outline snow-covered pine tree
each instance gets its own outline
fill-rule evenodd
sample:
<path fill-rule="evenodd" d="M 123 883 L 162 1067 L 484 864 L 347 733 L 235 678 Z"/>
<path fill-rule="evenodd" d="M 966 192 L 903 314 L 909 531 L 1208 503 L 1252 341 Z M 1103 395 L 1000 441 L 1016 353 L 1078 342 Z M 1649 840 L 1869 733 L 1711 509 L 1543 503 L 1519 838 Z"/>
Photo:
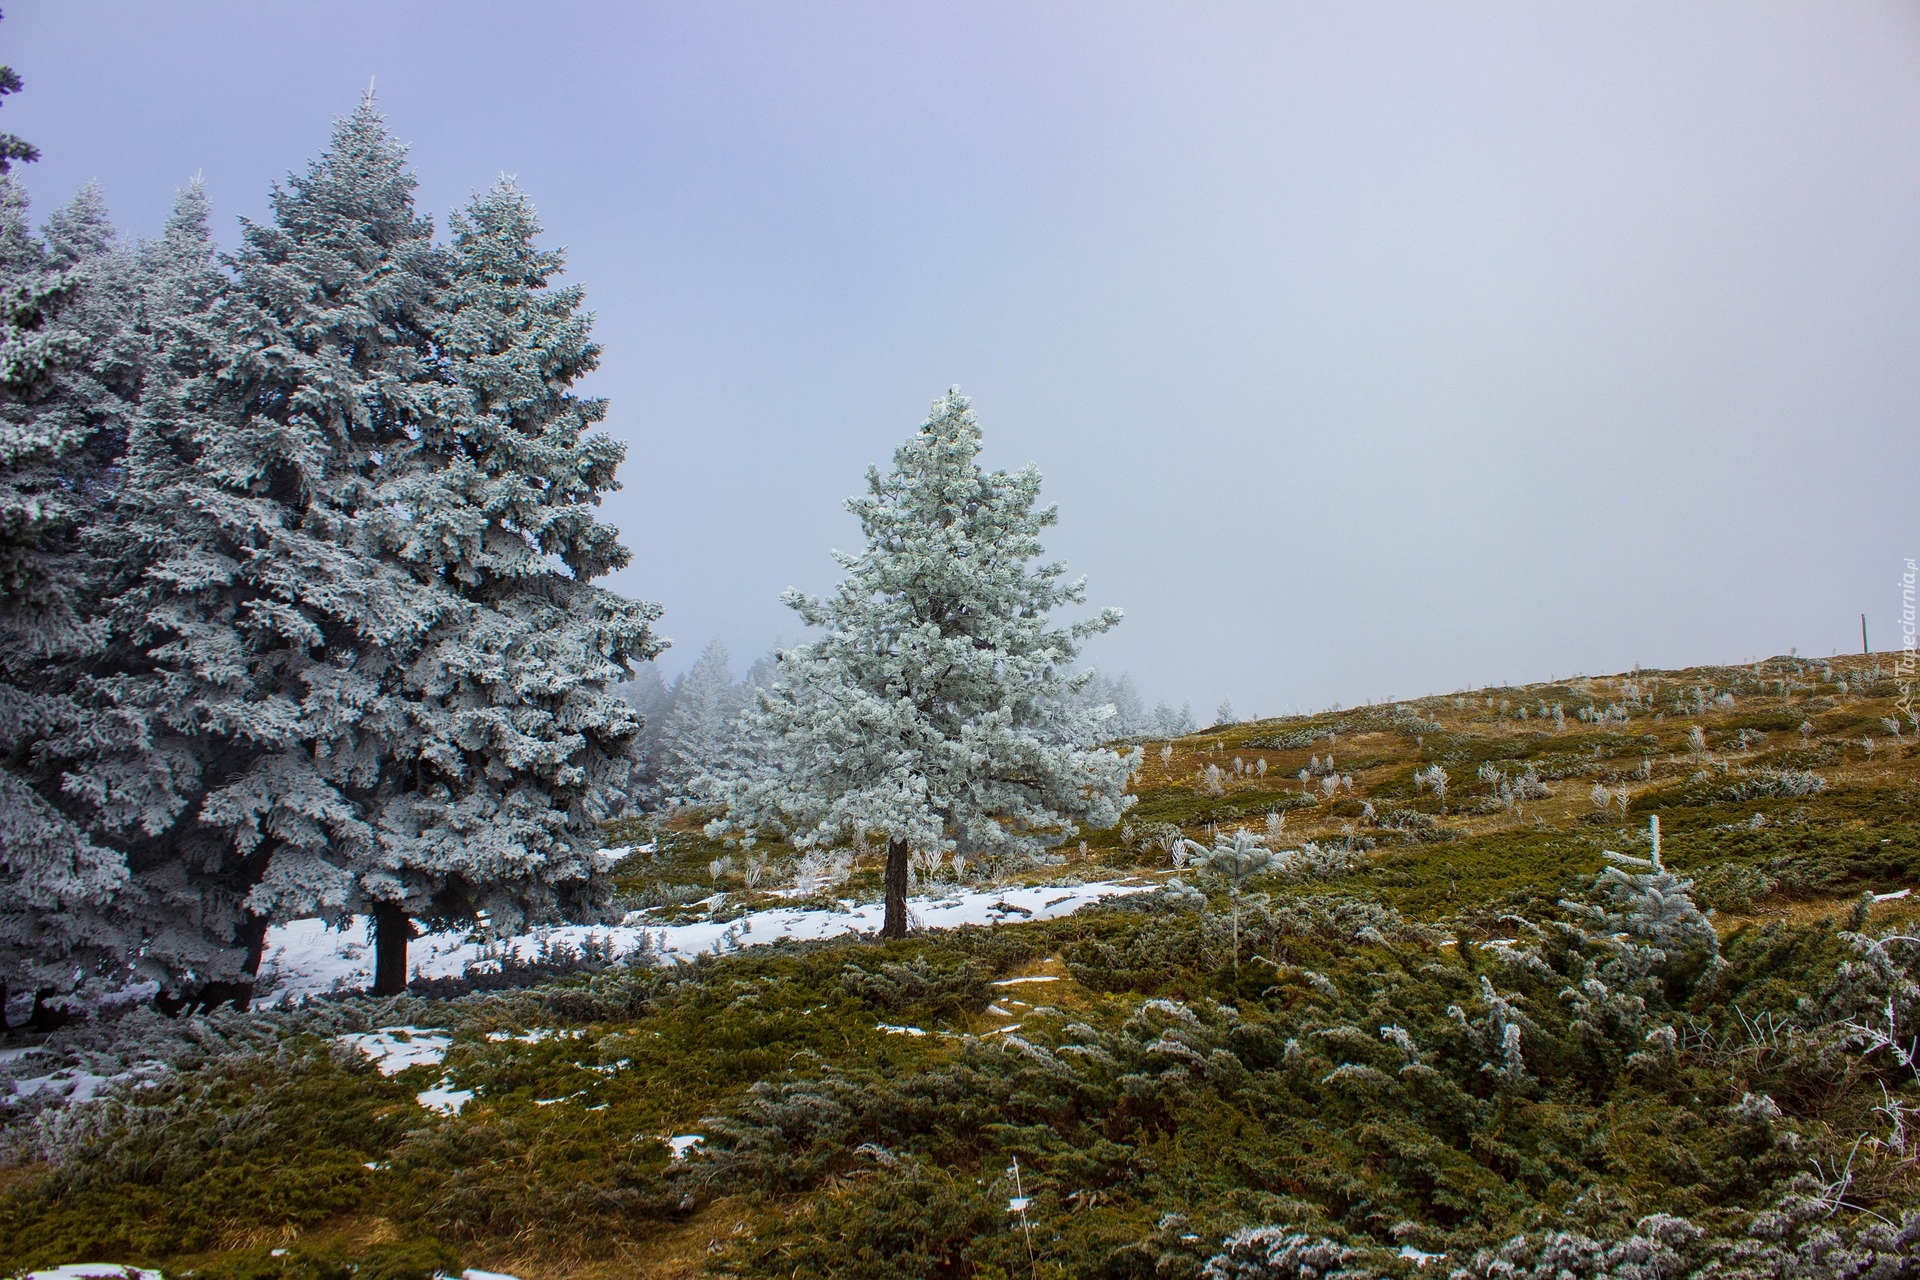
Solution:
<path fill-rule="evenodd" d="M 117 485 L 129 416 L 144 362 L 134 320 L 136 295 L 129 255 L 119 247 L 97 190 L 89 185 L 48 221 L 44 243 L 30 232 L 25 192 L 12 177 L 0 176 L 0 869 L 0 983 L 48 980 L 115 964 L 127 940 L 109 910 L 128 873 L 119 852 L 96 841 L 88 799 L 69 789 L 69 769 L 93 751 L 101 730 L 78 690 L 86 668 L 100 653 L 104 632 L 95 618 L 101 573 L 86 538 Z M 4 1022 L 5 987 L 0 984 L 0 1025 Z"/>
<path fill-rule="evenodd" d="M 1128 677 L 1123 674 L 1117 682 L 1096 671 L 1088 674 L 1073 698 L 1076 709 L 1084 713 L 1082 745 L 1088 746 L 1129 736 L 1134 730 L 1129 728 L 1128 713 L 1121 704 L 1130 697 L 1137 712 L 1138 698 Z"/>
<path fill-rule="evenodd" d="M 130 877 L 115 906 L 133 975 L 171 985 L 190 982 L 201 999 L 248 999 L 247 983 L 232 980 L 256 953 L 265 922 L 248 932 L 234 895 L 219 881 L 227 847 L 218 835 L 192 821 L 202 801 L 208 744 L 179 720 L 170 680 L 156 682 L 155 649 L 177 639 L 154 625 L 153 609 L 172 619 L 168 593 L 176 588 L 165 571 L 155 576 L 157 550 L 172 533 L 169 489 L 184 475 L 196 389 L 221 339 L 212 326 L 228 281 L 216 262 L 206 191 L 197 177 L 180 193 L 160 239 L 141 243 L 132 262 L 138 297 L 136 334 L 145 359 L 139 394 L 129 420 L 123 482 L 109 516 L 95 525 L 89 540 L 97 561 L 105 567 L 101 622 L 108 627 L 108 643 L 81 686 L 92 716 L 91 752 L 73 761 L 67 790 L 89 800 L 98 837 L 124 853 Z M 233 767 L 233 751 L 216 768 Z"/>
<path fill-rule="evenodd" d="M 921 429 L 896 451 L 890 473 L 869 470 L 866 495 L 848 500 L 867 540 L 861 555 L 835 554 L 848 573 L 833 596 L 815 599 L 790 590 L 784 600 L 824 636 L 782 654 L 779 679 L 748 717 L 748 731 L 771 745 L 759 767 L 714 782 L 729 809 L 709 830 L 742 838 L 777 829 L 799 848 L 826 845 L 880 830 L 888 840 L 884 937 L 905 936 L 909 852 L 950 850 L 991 856 L 1027 853 L 1058 845 L 1086 825 L 1111 827 L 1132 801 L 1122 793 L 1140 754 L 1077 747 L 1085 716 L 1071 706 L 1081 678 L 1066 674 L 1082 639 L 1118 624 L 1117 609 L 1059 629 L 1048 626 L 1051 609 L 1084 601 L 1084 581 L 1062 583 L 1063 565 L 1028 563 L 1041 554 L 1040 532 L 1057 521 L 1056 508 L 1034 509 L 1042 477 L 1035 468 L 986 474 L 977 463 L 982 438 L 969 402 L 956 388 L 937 401 Z"/>
<path fill-rule="evenodd" d="M 391 754 L 409 719 L 408 661 L 436 621 L 460 602 L 415 577 L 394 551 L 409 537 L 407 513 L 382 498 L 391 460 L 412 446 L 426 423 L 462 411 L 469 398 L 443 372 L 433 338 L 446 261 L 413 205 L 414 182 L 370 100 L 336 126 L 329 149 L 272 192 L 273 221 L 243 224 L 243 248 L 227 262 L 232 280 L 209 322 L 178 326 L 167 360 L 190 378 L 139 422 L 115 538 L 128 576 L 115 603 L 116 622 L 142 660 L 118 691 L 123 711 L 151 725 L 152 758 L 171 789 L 172 822 L 149 821 L 136 854 L 149 889 L 205 946 L 195 955 L 184 929 L 147 956 L 181 982 L 249 981 L 269 919 L 317 913 L 339 919 L 363 903 L 358 871 L 375 858 L 377 801 L 416 766 Z"/>
<path fill-rule="evenodd" d="M 1110 685 L 1111 702 L 1115 709 L 1114 731 L 1117 736 L 1137 736 L 1151 731 L 1144 702 L 1132 680 L 1129 673 L 1124 672 Z"/>
<path fill-rule="evenodd" d="M 725 771 L 740 736 L 737 722 L 744 708 L 744 688 L 733 681 L 728 650 L 717 636 L 677 686 L 673 707 L 662 727 L 663 768 L 662 781 L 669 800 L 696 799 L 697 779 Z"/>
<path fill-rule="evenodd" d="M 35 162 L 41 157 L 38 148 L 16 135 L 0 132 L 0 177 L 9 174 L 13 164 Z M 23 80 L 10 66 L 0 65 L 0 99 L 23 88 Z"/>
<path fill-rule="evenodd" d="M 1194 723 L 1190 703 L 1184 703 L 1177 711 L 1164 702 L 1159 702 L 1148 716 L 1148 725 L 1145 731 L 1155 737 L 1171 739 L 1185 736 L 1196 731 L 1198 726 Z"/>
<path fill-rule="evenodd" d="M 458 607 L 437 607 L 423 644 L 405 672 L 406 720 L 393 726 L 383 752 L 392 762 L 370 815 L 378 835 L 368 862 L 356 867 L 361 892 L 376 905 L 377 994 L 404 989 L 408 915 L 444 922 L 485 912 L 495 927 L 513 929 L 528 920 L 591 917 L 605 898 L 597 825 L 626 782 L 641 721 L 612 687 L 665 646 L 650 630 L 660 610 L 592 586 L 593 580 L 629 562 L 615 529 L 594 516 L 626 452 L 622 444 L 587 430 L 605 417 L 605 401 L 577 396 L 571 386 L 599 360 L 579 286 L 554 287 L 564 256 L 535 244 L 541 228 L 528 198 L 507 181 L 454 215 L 444 313 L 437 334 L 446 369 L 467 402 L 421 418 L 415 438 L 392 452 L 379 500 L 408 512 L 399 557 L 421 580 Z"/>
<path fill-rule="evenodd" d="M 642 722 L 625 788 L 626 801 L 630 807 L 649 808 L 659 803 L 664 794 L 660 781 L 665 759 L 660 730 L 672 706 L 674 692 L 651 663 L 637 669 L 632 678 L 614 687 L 614 691 L 628 702 Z"/>

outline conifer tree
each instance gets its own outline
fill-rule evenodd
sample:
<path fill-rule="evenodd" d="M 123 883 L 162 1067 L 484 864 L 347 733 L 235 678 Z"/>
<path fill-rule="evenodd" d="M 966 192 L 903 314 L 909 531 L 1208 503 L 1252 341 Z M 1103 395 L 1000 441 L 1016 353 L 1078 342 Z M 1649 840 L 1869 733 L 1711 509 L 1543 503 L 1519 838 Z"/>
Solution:
<path fill-rule="evenodd" d="M 661 781 L 665 760 L 661 730 L 668 717 L 675 698 L 675 690 L 660 675 L 654 666 L 648 664 L 637 669 L 633 678 L 617 686 L 615 691 L 633 708 L 642 726 L 634 748 L 634 757 L 627 777 L 625 797 L 630 805 L 643 808 L 657 805 L 664 795 Z"/>
<path fill-rule="evenodd" d="M 671 712 L 661 730 L 664 758 L 663 783 L 670 798 L 692 798 L 699 778 L 724 770 L 738 738 L 736 722 L 743 709 L 742 688 L 733 681 L 727 647 L 716 636 L 678 686 Z"/>
<path fill-rule="evenodd" d="M 590 917 L 602 904 L 606 883 L 597 860 L 597 823 L 625 783 L 641 723 L 612 686 L 665 646 L 650 630 L 659 607 L 623 599 L 591 582 L 630 560 L 613 527 L 596 519 L 595 508 L 614 482 L 625 446 L 587 429 L 605 417 L 605 401 L 579 397 L 570 388 L 599 361 L 579 286 L 552 286 L 565 265 L 561 252 L 538 247 L 539 223 L 525 194 L 506 181 L 453 217 L 444 308 L 436 335 L 449 377 L 464 397 L 421 421 L 418 437 L 394 453 L 379 499 L 408 513 L 398 557 L 442 602 L 404 676 L 405 713 L 383 750 L 412 771 L 391 772 L 372 819 L 378 836 L 358 881 L 377 906 L 377 993 L 404 987 L 405 913 L 445 922 L 484 911 L 496 927 L 512 928 L 530 919 Z"/>
<path fill-rule="evenodd" d="M 848 500 L 867 540 L 861 555 L 835 554 L 848 573 L 832 597 L 812 598 L 790 590 L 784 600 L 824 636 L 782 654 L 779 679 L 748 718 L 748 730 L 770 745 L 757 767 L 714 782 L 729 811 L 709 829 L 746 840 L 773 829 L 803 849 L 880 831 L 888 841 L 884 937 L 905 936 L 909 854 L 915 850 L 1003 856 L 1038 852 L 1076 835 L 1078 823 L 1111 827 L 1131 801 L 1122 791 L 1140 756 L 1077 746 L 1087 716 L 1073 707 L 1081 678 L 1066 674 L 1082 639 L 1118 624 L 1117 609 L 1059 629 L 1047 625 L 1051 609 L 1084 601 L 1084 581 L 1065 583 L 1059 563 L 1030 565 L 1041 552 L 1039 533 L 1058 519 L 1054 507 L 1035 509 L 1041 478 L 1036 468 L 986 474 L 977 463 L 982 438 L 968 400 L 955 389 L 939 400 L 921 429 L 896 451 L 890 473 L 868 472 L 867 495 Z"/>
<path fill-rule="evenodd" d="M 376 799 L 412 766 L 388 751 L 406 717 L 405 663 L 447 605 L 393 554 L 408 536 L 406 515 L 382 495 L 392 463 L 432 421 L 466 399 L 441 370 L 432 338 L 445 265 L 413 203 L 414 183 L 370 100 L 336 127 L 329 150 L 272 192 L 273 221 L 243 224 L 243 247 L 227 264 L 233 280 L 206 322 L 178 326 L 168 353 L 184 384 L 139 421 L 115 540 L 126 577 L 114 601 L 116 626 L 137 656 L 118 691 L 122 714 L 145 721 L 168 796 L 152 798 L 136 858 L 151 902 L 192 927 L 149 947 L 149 959 L 183 981 L 246 981 L 257 966 L 266 925 L 274 916 L 346 915 L 369 896 L 354 871 L 374 860 Z"/>
<path fill-rule="evenodd" d="M 70 767 L 93 750 L 102 730 L 80 696 L 81 675 L 102 649 L 103 630 L 96 620 L 99 565 L 87 548 L 86 537 L 117 484 L 128 419 L 144 363 L 136 329 L 132 273 L 95 188 L 88 186 L 49 220 L 43 242 L 28 226 L 26 195 L 13 178 L 0 176 L 0 870 L 0 983 L 84 972 L 117 962 L 126 940 L 110 909 L 128 874 L 121 854 L 97 841 L 88 797 L 71 786 Z"/>
<path fill-rule="evenodd" d="M 1110 700 L 1115 710 L 1113 733 L 1118 736 L 1134 736 L 1148 732 L 1150 728 L 1144 703 L 1128 672 L 1123 672 L 1110 686 Z"/>
<path fill-rule="evenodd" d="M 27 234 L 19 190 L 0 178 L 6 192 L 3 231 L 13 300 L 26 306 L 9 314 L 8 348 L 19 360 L 1 398 L 10 446 L 4 480 L 11 501 L 36 512 L 35 521 L 7 523 L 21 538 L 6 545 L 13 585 L 0 629 L 8 634 L 0 674 L 4 846 L 10 875 L 0 896 L 0 926 L 8 980 L 58 970 L 61 980 L 152 967 L 156 957 L 174 954 L 188 917 L 155 900 L 141 860 L 144 827 L 165 826 L 174 813 L 166 752 L 149 738 L 145 721 L 119 703 L 129 669 L 106 606 L 120 550 L 112 534 L 135 427 L 172 381 L 160 353 L 170 316 L 188 307 L 203 312 L 218 287 L 205 227 L 205 199 L 197 185 L 187 193 L 161 241 L 121 249 L 96 189 L 88 187 L 48 222 L 43 245 Z"/>
<path fill-rule="evenodd" d="M 0 177 L 9 174 L 14 163 L 30 163 L 38 160 L 40 156 L 38 148 L 12 133 L 0 133 Z M 22 79 L 10 66 L 0 65 L 0 100 L 24 87 Z"/>

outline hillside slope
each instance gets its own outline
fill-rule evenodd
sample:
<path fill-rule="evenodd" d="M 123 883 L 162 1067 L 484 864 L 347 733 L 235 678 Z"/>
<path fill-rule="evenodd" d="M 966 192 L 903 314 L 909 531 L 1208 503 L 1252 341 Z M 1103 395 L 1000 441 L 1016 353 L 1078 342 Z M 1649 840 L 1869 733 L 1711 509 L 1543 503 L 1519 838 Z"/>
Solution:
<path fill-rule="evenodd" d="M 1920 875 L 1918 732 L 1884 659 L 1787 660 L 1747 666 L 1586 678 L 1237 725 L 1146 748 L 1128 821 L 1041 867 L 966 868 L 969 885 L 1123 880 L 1139 891 L 1060 919 L 935 931 L 885 946 L 857 939 L 751 945 L 669 967 L 569 954 L 417 996 L 168 1023 L 143 1009 L 10 1047 L 5 1069 L 29 1084 L 59 1065 L 102 1082 L 100 1101 L 56 1103 L 15 1083 L 0 1258 L 8 1268 L 102 1258 L 218 1277 L 422 1276 L 456 1261 L 524 1276 L 1283 1276 L 1347 1273 L 1844 1275 L 1875 1251 L 1894 1277 L 1920 1269 L 1920 1159 L 1920 1081 L 1895 1053 L 1920 1024 L 1919 948 L 1876 940 L 1912 922 Z M 776 901 L 830 908 L 878 889 L 873 857 L 820 870 L 808 897 L 778 860 L 760 869 L 703 839 L 687 813 L 622 866 L 629 907 L 655 922 L 742 919 Z M 1192 855 L 1245 830 L 1288 856 L 1240 881 Z M 928 872 L 934 897 L 957 890 L 949 865 Z M 1669 877 L 1649 867 L 1654 816 Z"/>

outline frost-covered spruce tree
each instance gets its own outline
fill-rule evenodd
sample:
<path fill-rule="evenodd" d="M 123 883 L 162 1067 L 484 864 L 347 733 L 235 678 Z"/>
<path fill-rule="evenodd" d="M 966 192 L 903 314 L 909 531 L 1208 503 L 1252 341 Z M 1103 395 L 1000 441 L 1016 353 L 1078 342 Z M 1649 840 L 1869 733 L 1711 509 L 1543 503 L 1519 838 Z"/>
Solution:
<path fill-rule="evenodd" d="M 1606 936 L 1621 936 L 1675 959 L 1697 952 L 1717 961 L 1720 951 L 1717 932 L 1691 898 L 1692 881 L 1668 871 L 1661 859 L 1659 823 L 1657 815 L 1649 819 L 1651 850 L 1646 860 L 1603 849 L 1610 864 L 1596 877 L 1595 892 L 1605 900 L 1597 903 L 1562 900 L 1561 905 L 1588 921 Z"/>
<path fill-rule="evenodd" d="M 1132 802 L 1122 792 L 1140 754 L 1079 747 L 1085 715 L 1073 709 L 1079 679 L 1067 672 L 1082 639 L 1118 624 L 1117 609 L 1063 628 L 1048 625 L 1052 609 L 1084 601 L 1084 581 L 1063 582 L 1063 565 L 1030 563 L 1041 554 L 1040 532 L 1058 520 L 1055 507 L 1035 509 L 1041 478 L 1036 468 L 987 473 L 976 463 L 982 439 L 968 400 L 956 388 L 937 401 L 921 429 L 896 451 L 890 473 L 869 470 L 866 495 L 848 500 L 867 540 L 861 555 L 835 554 L 848 575 L 829 598 L 787 592 L 784 601 L 823 636 L 782 654 L 778 680 L 748 717 L 748 732 L 763 743 L 759 767 L 715 783 L 729 810 L 709 830 L 742 838 L 773 829 L 802 849 L 880 832 L 887 840 L 885 937 L 904 937 L 910 852 L 950 851 L 986 856 L 1027 854 L 1060 844 L 1085 824 L 1109 828 Z"/>
<path fill-rule="evenodd" d="M 126 856 L 130 878 L 118 904 L 134 974 L 170 985 L 185 978 L 201 987 L 230 975 L 236 943 L 234 911 L 208 910 L 202 880 L 222 859 L 197 827 L 175 825 L 182 816 L 196 817 L 202 759 L 191 740 L 159 715 L 176 711 L 165 687 L 154 687 L 153 642 L 147 611 L 156 594 L 153 584 L 142 585 L 155 560 L 150 548 L 168 536 L 168 523 L 154 520 L 153 499 L 176 481 L 181 422 L 191 417 L 190 394 L 218 341 L 210 327 L 226 288 L 209 227 L 210 203 L 197 177 L 181 193 L 159 239 L 141 243 L 133 261 L 139 297 L 137 327 L 145 361 L 138 400 L 129 417 L 123 480 L 109 515 L 94 526 L 89 541 L 97 560 L 107 567 L 100 622 L 108 628 L 107 644 L 82 685 L 92 717 L 92 751 L 73 763 L 68 790 L 90 800 L 96 830 Z M 242 989 L 230 985 L 228 995 L 245 998 Z M 170 589 L 163 581 L 156 592 L 163 600 Z"/>
<path fill-rule="evenodd" d="M 664 680 L 653 665 L 639 667 L 632 678 L 615 687 L 615 691 L 634 709 L 642 723 L 624 793 L 627 804 L 632 807 L 649 808 L 659 804 L 664 795 L 661 781 L 665 760 L 661 729 L 673 705 L 676 690 Z"/>
<path fill-rule="evenodd" d="M 425 424 L 459 410 L 469 399 L 443 372 L 434 341 L 445 260 L 413 205 L 414 182 L 370 100 L 337 126 L 328 150 L 272 192 L 272 221 L 243 224 L 243 247 L 226 263 L 232 282 L 205 321 L 176 326 L 166 352 L 183 385 L 140 418 L 115 537 L 127 577 L 113 604 L 116 627 L 139 653 L 119 694 L 124 714 L 146 717 L 156 770 L 170 789 L 171 820 L 144 825 L 136 874 L 181 927 L 147 954 L 182 984 L 251 980 L 270 919 L 316 914 L 339 918 L 361 906 L 365 890 L 354 874 L 374 857 L 378 797 L 419 763 L 390 754 L 411 714 L 410 660 L 435 622 L 459 603 L 413 573 L 397 552 L 409 534 L 407 513 L 383 496 L 393 461 L 416 442 Z"/>
<path fill-rule="evenodd" d="M 50 219 L 42 239 L 28 227 L 26 195 L 15 179 L 0 175 L 0 870 L 0 983 L 62 979 L 117 961 L 127 939 L 108 911 L 127 874 L 123 857 L 97 840 L 89 798 L 69 788 L 71 767 L 91 755 L 102 732 L 78 685 L 101 650 L 105 632 L 96 618 L 102 568 L 86 539 L 118 485 L 130 407 L 137 399 L 144 358 L 135 320 L 137 295 L 131 256 L 119 247 L 97 190 L 90 186 Z"/>
<path fill-rule="evenodd" d="M 1096 672 L 1077 695 L 1078 704 L 1088 712 L 1089 735 L 1085 745 L 1140 735 L 1151 731 L 1152 723 L 1129 674 L 1123 673 L 1115 680 Z"/>
<path fill-rule="evenodd" d="M 660 610 L 593 586 L 594 580 L 630 561 L 614 527 L 598 520 L 595 509 L 614 481 L 625 446 L 588 428 L 605 418 L 605 401 L 577 396 L 571 386 L 599 361 L 579 287 L 552 285 L 565 266 L 562 253 L 537 246 L 540 227 L 530 202 L 512 183 L 503 183 L 455 215 L 438 341 L 446 369 L 463 398 L 420 420 L 416 437 L 392 453 L 379 500 L 406 512 L 398 558 L 439 597 L 422 643 L 404 670 L 405 717 L 382 724 L 381 781 L 368 806 L 376 837 L 355 870 L 360 892 L 376 905 L 377 994 L 404 989 L 408 915 L 444 922 L 486 913 L 496 928 L 514 928 L 529 920 L 592 917 L 606 894 L 596 825 L 626 783 L 641 722 L 613 687 L 665 646 L 650 629 Z"/>
<path fill-rule="evenodd" d="M 9 174 L 14 163 L 32 163 L 41 157 L 38 148 L 16 135 L 9 133 L 0 133 L 0 177 Z M 10 66 L 0 65 L 0 99 L 24 88 L 22 79 Z"/>
<path fill-rule="evenodd" d="M 1124 672 L 1110 686 L 1110 700 L 1115 710 L 1114 724 L 1118 733 L 1125 736 L 1136 736 L 1150 731 L 1145 705 L 1129 674 Z"/>
<path fill-rule="evenodd" d="M 676 687 L 672 710 L 662 727 L 663 783 L 669 799 L 692 798 L 697 779 L 726 770 L 739 737 L 736 723 L 744 707 L 744 689 L 733 681 L 728 651 L 717 636 Z"/>

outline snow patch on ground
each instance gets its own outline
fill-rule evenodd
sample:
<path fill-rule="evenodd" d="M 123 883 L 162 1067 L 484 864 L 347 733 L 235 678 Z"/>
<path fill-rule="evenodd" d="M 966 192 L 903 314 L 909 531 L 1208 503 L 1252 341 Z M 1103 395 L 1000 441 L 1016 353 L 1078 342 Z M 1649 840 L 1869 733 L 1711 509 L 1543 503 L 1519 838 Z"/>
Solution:
<path fill-rule="evenodd" d="M 44 1075 L 1 1082 L 0 1102 L 11 1107 L 40 1094 L 69 1103 L 90 1102 L 108 1085 L 130 1081 L 148 1082 L 165 1073 L 165 1065 L 148 1060 L 128 1070 L 109 1075 L 97 1074 L 77 1065 L 64 1067 Z M 17 1056 L 9 1061 L 19 1061 Z"/>
<path fill-rule="evenodd" d="M 452 1043 L 449 1033 L 412 1027 L 389 1027 L 370 1032 L 341 1034 L 337 1041 L 358 1049 L 373 1061 L 383 1075 L 393 1075 L 415 1065 L 440 1065 Z"/>
<path fill-rule="evenodd" d="M 162 1280 L 162 1272 L 120 1264 L 84 1263 L 64 1265 L 21 1273 L 15 1280 Z"/>
<path fill-rule="evenodd" d="M 450 1081 L 442 1080 L 439 1084 L 416 1095 L 416 1101 L 422 1108 L 448 1115 L 457 1115 L 467 1102 L 471 1101 L 475 1095 L 472 1090 L 458 1090 L 450 1088 Z"/>
<path fill-rule="evenodd" d="M 515 1042 L 529 1044 L 537 1044 L 556 1037 L 564 1039 L 577 1039 L 586 1035 L 582 1029 L 558 1030 L 551 1028 L 532 1028 L 519 1033 L 502 1030 L 487 1032 L 485 1038 L 490 1042 L 498 1043 Z"/>
<path fill-rule="evenodd" d="M 408 956 L 413 977 L 425 979 L 465 977 L 470 967 L 483 972 L 507 956 L 531 964 L 545 951 L 582 951 L 595 944 L 618 956 L 650 949 L 667 961 L 787 939 L 818 939 L 878 931 L 884 919 L 884 904 L 843 901 L 834 908 L 782 907 L 751 913 L 729 922 L 706 921 L 651 927 L 638 920 L 618 926 L 565 926 L 539 929 L 489 942 L 468 931 L 431 933 L 412 942 Z M 373 954 L 367 917 L 357 917 L 338 930 L 315 918 L 270 928 L 260 977 L 260 1005 L 299 1004 L 315 996 L 366 989 L 373 979 Z M 1140 891 L 1136 883 L 1108 881 L 1072 886 L 1051 885 L 955 892 L 911 900 L 911 911 L 927 929 L 1059 918 L 1094 902 Z"/>
<path fill-rule="evenodd" d="M 653 842 L 638 845 L 601 848 L 597 852 L 603 868 L 609 868 L 625 860 L 633 854 L 652 854 L 657 847 Z"/>

